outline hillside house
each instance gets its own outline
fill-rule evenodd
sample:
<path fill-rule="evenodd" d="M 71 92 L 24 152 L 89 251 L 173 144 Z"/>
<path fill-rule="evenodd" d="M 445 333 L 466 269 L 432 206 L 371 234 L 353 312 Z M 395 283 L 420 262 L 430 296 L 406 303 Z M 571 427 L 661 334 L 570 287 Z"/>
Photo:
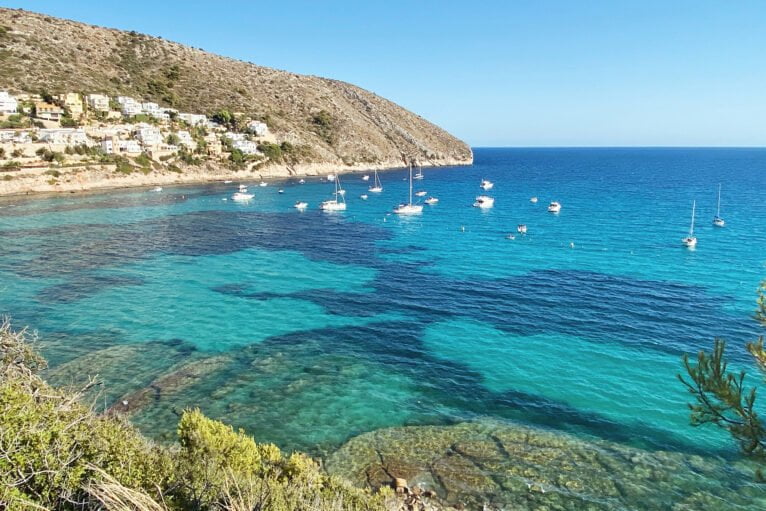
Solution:
<path fill-rule="evenodd" d="M 175 132 L 179 142 L 179 144 L 188 148 L 192 148 L 196 145 L 193 138 L 188 131 L 183 130 Z"/>
<path fill-rule="evenodd" d="M 240 150 L 244 154 L 253 155 L 260 154 L 256 143 L 252 141 L 248 140 L 237 140 L 231 145 L 236 149 Z"/>
<path fill-rule="evenodd" d="M 262 122 L 253 120 L 247 123 L 247 130 L 251 133 L 255 134 L 257 136 L 265 136 L 268 132 L 268 128 L 266 124 Z"/>
<path fill-rule="evenodd" d="M 38 138 L 40 142 L 56 145 L 92 145 L 91 141 L 87 136 L 83 128 L 61 128 L 59 129 L 41 129 L 38 133 Z"/>
<path fill-rule="evenodd" d="M 107 154 L 138 155 L 142 153 L 142 148 L 138 141 L 134 140 L 122 140 L 115 137 L 104 138 L 101 144 L 101 149 Z"/>
<path fill-rule="evenodd" d="M 205 125 L 208 121 L 207 116 L 200 114 L 183 113 L 179 113 L 178 116 L 179 120 L 185 121 L 192 126 L 201 125 Z"/>
<path fill-rule="evenodd" d="M 136 137 L 144 147 L 157 145 L 163 143 L 163 137 L 160 130 L 155 127 L 147 125 L 141 125 L 136 131 Z"/>
<path fill-rule="evenodd" d="M 6 91 L 0 91 L 0 113 L 11 114 L 16 113 L 18 108 L 18 102 L 16 98 L 12 96 Z"/>
<path fill-rule="evenodd" d="M 77 93 L 66 93 L 58 96 L 57 99 L 64 108 L 69 111 L 73 119 L 80 119 L 84 112 L 82 97 Z"/>
<path fill-rule="evenodd" d="M 86 98 L 87 104 L 89 109 L 100 112 L 108 112 L 110 109 L 110 100 L 109 96 L 101 94 L 89 94 Z"/>
<path fill-rule="evenodd" d="M 142 107 L 141 103 L 130 97 L 122 96 L 118 96 L 117 101 L 121 106 L 121 111 L 123 115 L 127 117 L 131 117 L 142 113 Z"/>
<path fill-rule="evenodd" d="M 54 121 L 60 121 L 65 113 L 64 109 L 57 105 L 45 102 L 37 102 L 35 105 L 35 117 L 45 120 Z"/>

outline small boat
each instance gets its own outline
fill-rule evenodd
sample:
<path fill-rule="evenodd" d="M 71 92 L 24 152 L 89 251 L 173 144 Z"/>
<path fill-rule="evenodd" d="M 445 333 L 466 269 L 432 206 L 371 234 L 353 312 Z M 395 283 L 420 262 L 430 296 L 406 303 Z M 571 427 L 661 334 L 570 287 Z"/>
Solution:
<path fill-rule="evenodd" d="M 508 234 L 506 237 L 506 239 L 513 240 L 515 240 L 515 235 L 511 234 Z"/>
<path fill-rule="evenodd" d="M 284 194 L 284 190 L 283 189 L 279 189 L 278 192 L 280 194 Z"/>
<path fill-rule="evenodd" d="M 334 181 L 336 176 L 333 174 L 328 174 L 326 177 L 327 181 Z"/>
<path fill-rule="evenodd" d="M 261 187 L 265 187 L 269 185 L 267 183 L 262 181 L 262 182 L 259 183 L 260 188 Z"/>
<path fill-rule="evenodd" d="M 555 213 L 559 213 L 561 209 L 561 205 L 558 201 L 553 201 L 549 204 L 548 208 L 548 212 Z"/>
<path fill-rule="evenodd" d="M 517 232 L 522 234 L 526 234 L 527 232 L 527 228 L 526 224 L 519 224 L 517 227 Z"/>
<path fill-rule="evenodd" d="M 370 177 L 369 175 L 363 175 L 362 180 L 365 181 L 369 181 Z"/>
<path fill-rule="evenodd" d="M 435 197 L 428 197 L 424 202 L 429 205 L 431 205 L 435 204 L 439 202 L 439 199 Z"/>
<path fill-rule="evenodd" d="M 481 195 L 476 197 L 475 201 L 473 204 L 474 207 L 485 209 L 492 208 L 494 204 L 494 198 L 485 195 Z"/>
<path fill-rule="evenodd" d="M 362 200 L 366 200 L 368 199 L 368 195 L 367 194 L 364 194 L 360 195 L 360 197 Z"/>
<path fill-rule="evenodd" d="M 419 191 L 415 193 L 416 196 L 421 197 L 425 196 L 427 195 L 427 191 Z"/>
<path fill-rule="evenodd" d="M 152 189 L 154 190 L 152 191 L 156 192 L 160 192 L 164 189 L 160 186 L 158 186 Z"/>
<path fill-rule="evenodd" d="M 373 193 L 379 193 L 383 191 L 383 189 L 377 170 L 375 170 L 374 173 L 374 179 L 373 186 L 372 186 L 368 188 L 368 192 Z"/>
<path fill-rule="evenodd" d="M 308 203 L 303 201 L 298 201 L 294 204 L 294 208 L 301 210 L 303 210 L 307 208 L 308 207 Z"/>
<path fill-rule="evenodd" d="M 320 205 L 320 209 L 324 211 L 346 211 L 346 204 L 344 199 L 344 195 L 341 191 L 339 179 L 337 176 L 333 175 L 335 182 L 335 186 L 334 199 L 323 201 Z"/>
<path fill-rule="evenodd" d="M 305 184 L 305 179 L 301 179 L 297 182 L 299 182 L 299 184 Z"/>
<path fill-rule="evenodd" d="M 232 195 L 232 200 L 237 201 L 247 201 L 251 200 L 254 196 L 254 194 L 241 192 L 237 192 Z"/>
<path fill-rule="evenodd" d="M 695 217 L 696 201 L 693 201 L 692 214 L 691 219 L 691 223 L 689 232 L 688 236 L 682 239 L 682 243 L 688 248 L 692 248 L 696 247 L 697 239 L 694 235 L 694 223 Z"/>
<path fill-rule="evenodd" d="M 534 196 L 530 198 L 530 202 L 534 204 L 536 204 L 538 202 L 538 198 L 535 196 Z"/>
<path fill-rule="evenodd" d="M 404 215 L 409 215 L 418 214 L 422 213 L 423 206 L 418 204 L 413 204 L 412 200 L 413 194 L 413 185 L 412 183 L 413 179 L 412 166 L 410 163 L 409 168 L 409 199 L 408 203 L 403 203 L 394 208 L 393 212 L 397 214 Z"/>
<path fill-rule="evenodd" d="M 480 187 L 486 191 L 490 190 L 494 187 L 494 183 L 488 180 L 484 179 L 481 183 Z"/>
<path fill-rule="evenodd" d="M 223 182 L 224 184 L 228 184 L 232 183 L 232 180 L 224 180 Z"/>
<path fill-rule="evenodd" d="M 345 196 L 346 191 L 343 189 L 339 189 L 337 192 L 339 195 L 344 196 Z"/>
<path fill-rule="evenodd" d="M 239 186 L 239 190 L 241 191 L 245 191 L 247 190 L 247 186 L 243 184 L 240 184 Z"/>
<path fill-rule="evenodd" d="M 724 219 L 720 216 L 720 212 L 721 190 L 721 185 L 719 182 L 718 195 L 717 208 L 717 212 L 713 220 L 713 225 L 717 227 L 724 227 L 725 223 Z"/>

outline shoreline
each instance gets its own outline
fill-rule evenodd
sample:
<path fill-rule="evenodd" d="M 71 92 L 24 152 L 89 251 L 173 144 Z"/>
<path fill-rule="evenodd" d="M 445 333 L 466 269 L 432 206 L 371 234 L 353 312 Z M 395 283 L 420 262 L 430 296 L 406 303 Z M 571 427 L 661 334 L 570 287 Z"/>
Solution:
<path fill-rule="evenodd" d="M 391 160 L 377 164 L 348 165 L 331 163 L 309 163 L 293 165 L 270 165 L 260 168 L 233 170 L 218 164 L 209 162 L 198 167 L 184 166 L 181 173 L 173 172 L 165 169 L 153 170 L 147 173 L 136 171 L 129 174 L 117 174 L 113 165 L 84 165 L 79 167 L 26 169 L 4 174 L 13 177 L 9 180 L 0 180 L 0 197 L 6 198 L 38 196 L 49 196 L 124 189 L 137 189 L 160 186 L 188 185 L 221 182 L 225 180 L 275 182 L 281 180 L 320 177 L 333 173 L 344 174 L 391 170 L 403 167 L 401 162 Z M 469 160 L 448 159 L 425 162 L 422 167 L 434 168 L 473 165 L 473 157 Z"/>

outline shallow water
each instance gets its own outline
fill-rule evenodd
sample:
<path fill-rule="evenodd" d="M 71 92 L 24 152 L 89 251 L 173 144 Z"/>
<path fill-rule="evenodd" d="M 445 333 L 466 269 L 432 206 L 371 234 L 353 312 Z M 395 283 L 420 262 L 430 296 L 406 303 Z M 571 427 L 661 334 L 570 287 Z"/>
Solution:
<path fill-rule="evenodd" d="M 227 201 L 237 183 L 60 197 L 0 200 L 0 311 L 39 330 L 42 350 L 52 363 L 47 376 L 58 383 L 75 383 L 97 372 L 105 383 L 99 406 L 111 406 L 155 382 L 156 393 L 128 410 L 144 432 L 159 438 L 171 437 L 179 410 L 191 405 L 285 448 L 325 454 L 357 434 L 390 426 L 451 423 L 476 418 L 513 421 L 644 447 L 735 458 L 729 439 L 716 430 L 688 426 L 687 395 L 676 379 L 682 354 L 710 346 L 715 335 L 727 338 L 736 364 L 748 364 L 741 345 L 759 333 L 752 316 L 757 285 L 766 275 L 766 150 L 742 149 L 477 149 L 474 167 L 425 169 L 426 179 L 415 184 L 441 200 L 418 217 L 400 219 L 388 212 L 405 197 L 407 184 L 402 169 L 383 173 L 384 194 L 359 199 L 368 185 L 357 175 L 342 176 L 349 207 L 345 213 L 323 214 L 315 207 L 332 192 L 332 185 L 318 179 L 252 188 L 257 196 L 250 204 Z M 484 212 L 471 207 L 482 177 L 494 181 L 495 208 Z M 688 229 L 692 198 L 697 200 L 697 250 L 686 250 L 679 244 Z M 723 183 L 723 230 L 712 226 L 718 182 Z M 528 235 L 506 240 L 520 222 L 528 225 Z M 544 211 L 550 199 L 564 205 L 558 216 Z M 311 203 L 307 212 L 290 207 L 298 199 Z"/>

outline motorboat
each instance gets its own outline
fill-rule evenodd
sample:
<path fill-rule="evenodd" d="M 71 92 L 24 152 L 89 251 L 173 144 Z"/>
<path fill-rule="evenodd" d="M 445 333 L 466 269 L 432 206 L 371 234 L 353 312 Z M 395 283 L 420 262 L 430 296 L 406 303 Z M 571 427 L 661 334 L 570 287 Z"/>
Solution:
<path fill-rule="evenodd" d="M 534 196 L 530 198 L 530 202 L 534 204 L 536 204 L 538 202 L 538 198 L 535 196 Z"/>
<path fill-rule="evenodd" d="M 415 196 L 420 197 L 426 196 L 427 195 L 427 191 L 424 191 L 420 190 L 422 191 L 417 191 L 415 194 Z"/>
<path fill-rule="evenodd" d="M 370 177 L 369 175 L 363 175 L 362 180 L 365 181 L 369 181 Z"/>
<path fill-rule="evenodd" d="M 409 168 L 409 200 L 407 203 L 403 203 L 394 208 L 393 212 L 400 215 L 408 215 L 419 214 L 423 211 L 423 206 L 418 204 L 413 204 L 413 179 L 412 166 L 410 163 Z"/>
<path fill-rule="evenodd" d="M 223 182 L 224 184 L 228 184 L 232 183 L 232 180 L 224 180 Z"/>
<path fill-rule="evenodd" d="M 328 174 L 326 177 L 327 181 L 334 181 L 336 177 L 334 174 Z"/>
<path fill-rule="evenodd" d="M 306 180 L 305 182 L 305 179 L 301 179 L 297 182 L 300 184 L 305 184 Z"/>
<path fill-rule="evenodd" d="M 364 194 L 360 195 L 360 197 L 362 200 L 366 200 L 368 199 L 368 195 L 367 194 Z"/>
<path fill-rule="evenodd" d="M 160 186 L 156 186 L 158 187 L 154 187 L 153 190 L 155 192 L 159 192 L 163 191 L 163 188 Z"/>
<path fill-rule="evenodd" d="M 481 183 L 480 187 L 486 191 L 490 190 L 494 187 L 494 183 L 488 180 L 485 179 L 481 181 Z"/>
<path fill-rule="evenodd" d="M 435 197 L 428 197 L 425 201 L 424 200 L 425 204 L 432 205 L 437 204 L 439 201 L 439 199 Z"/>
<path fill-rule="evenodd" d="M 284 194 L 284 189 L 279 189 L 278 192 L 280 194 Z"/>
<path fill-rule="evenodd" d="M 262 181 L 262 182 L 259 183 L 260 188 L 261 187 L 265 187 L 269 185 L 267 183 Z"/>
<path fill-rule="evenodd" d="M 254 196 L 254 194 L 250 193 L 240 192 L 236 192 L 231 196 L 232 200 L 237 201 L 247 201 L 251 200 Z"/>
<path fill-rule="evenodd" d="M 476 197 L 475 201 L 473 204 L 474 207 L 485 209 L 492 208 L 494 204 L 494 198 L 490 197 L 486 195 L 481 195 Z"/>
<path fill-rule="evenodd" d="M 307 208 L 308 207 L 308 203 L 303 201 L 298 201 L 294 204 L 294 208 L 301 210 L 303 210 Z"/>
<path fill-rule="evenodd" d="M 522 234 L 526 234 L 527 232 L 527 228 L 526 224 L 519 224 L 517 227 L 517 232 Z"/>
<path fill-rule="evenodd" d="M 549 204 L 548 208 L 548 212 L 555 213 L 559 213 L 562 207 L 560 203 L 556 201 L 553 201 Z"/>
<path fill-rule="evenodd" d="M 238 188 L 239 188 L 240 191 L 245 191 L 247 190 L 247 186 L 243 184 L 240 184 Z"/>
<path fill-rule="evenodd" d="M 691 220 L 690 228 L 688 236 L 682 239 L 682 243 L 688 248 L 695 248 L 697 244 L 697 239 L 694 235 L 694 225 L 695 217 L 696 201 L 693 201 Z"/>

